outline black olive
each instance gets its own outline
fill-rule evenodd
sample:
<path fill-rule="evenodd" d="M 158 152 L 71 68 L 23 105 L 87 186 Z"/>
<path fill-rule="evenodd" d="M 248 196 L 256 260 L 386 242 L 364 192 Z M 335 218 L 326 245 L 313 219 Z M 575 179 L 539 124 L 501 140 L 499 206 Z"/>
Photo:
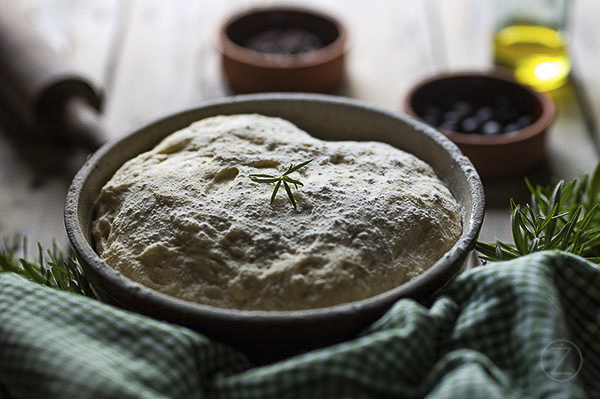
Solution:
<path fill-rule="evenodd" d="M 489 120 L 482 125 L 481 130 L 482 134 L 487 135 L 491 135 L 501 133 L 503 129 L 502 128 L 502 124 L 495 120 Z"/>
<path fill-rule="evenodd" d="M 483 106 L 479 108 L 478 108 L 475 114 L 475 116 L 481 124 L 482 123 L 486 122 L 492 119 L 494 113 L 492 107 L 488 106 Z"/>
<path fill-rule="evenodd" d="M 518 125 L 514 122 L 513 122 L 506 125 L 505 126 L 503 130 L 503 133 L 507 133 L 515 131 L 520 129 L 519 128 Z"/>
<path fill-rule="evenodd" d="M 440 129 L 451 131 L 459 131 L 458 126 L 458 121 L 452 121 L 448 120 L 443 122 L 438 126 Z"/>
<path fill-rule="evenodd" d="M 506 125 L 502 131 L 506 133 L 518 130 L 520 130 L 532 124 L 534 120 L 532 119 L 534 118 L 529 115 L 522 115 L 514 122 L 512 122 Z"/>
<path fill-rule="evenodd" d="M 451 111 L 447 111 L 443 113 L 442 117 L 442 121 L 447 122 L 453 122 L 458 123 L 463 119 L 464 115 L 460 112 L 452 110 Z"/>
<path fill-rule="evenodd" d="M 461 132 L 468 133 L 472 133 L 476 132 L 476 131 L 480 125 L 480 124 L 479 120 L 475 117 L 467 117 L 462 121 L 460 126 L 461 130 Z"/>

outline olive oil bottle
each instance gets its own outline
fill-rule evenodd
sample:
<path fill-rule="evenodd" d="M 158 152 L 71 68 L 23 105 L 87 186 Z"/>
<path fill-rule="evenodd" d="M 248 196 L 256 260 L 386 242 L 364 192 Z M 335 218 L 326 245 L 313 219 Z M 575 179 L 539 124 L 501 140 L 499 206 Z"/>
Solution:
<path fill-rule="evenodd" d="M 564 85 L 572 68 L 568 54 L 566 39 L 559 30 L 549 27 L 531 24 L 513 24 L 500 29 L 495 35 L 493 44 L 494 52 L 494 60 L 496 64 L 512 69 L 516 79 L 522 83 L 529 85 L 540 91 L 549 91 Z"/>

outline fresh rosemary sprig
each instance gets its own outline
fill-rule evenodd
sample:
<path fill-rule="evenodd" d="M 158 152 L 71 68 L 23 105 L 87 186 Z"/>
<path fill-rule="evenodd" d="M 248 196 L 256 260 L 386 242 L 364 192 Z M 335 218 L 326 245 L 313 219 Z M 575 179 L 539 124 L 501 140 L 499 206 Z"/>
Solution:
<path fill-rule="evenodd" d="M 271 197 L 270 202 L 272 204 L 281 185 L 283 185 L 290 201 L 295 210 L 297 210 L 297 205 L 289 184 L 294 184 L 296 189 L 303 184 L 298 180 L 292 179 L 289 175 L 310 163 L 313 160 L 309 160 L 294 166 L 292 163 L 289 168 L 280 176 L 276 176 L 264 174 L 250 174 L 249 176 L 252 181 L 259 183 L 276 183 Z"/>
<path fill-rule="evenodd" d="M 594 171 L 591 177 L 585 174 L 566 185 L 562 180 L 553 187 L 534 186 L 526 179 L 526 184 L 531 194 L 530 203 L 523 206 L 516 204 L 512 199 L 510 204 L 512 209 L 511 224 L 513 243 L 497 242 L 493 244 L 480 242 L 476 243 L 476 249 L 481 255 L 483 261 L 497 261 L 511 259 L 533 252 L 545 250 L 560 250 L 579 255 L 599 265 L 600 262 L 600 163 Z"/>
<path fill-rule="evenodd" d="M 59 249 L 55 242 L 51 248 L 45 252 L 40 244 L 38 244 L 38 261 L 29 260 L 26 252 L 27 240 L 18 236 L 10 240 L 6 238 L 0 251 L 0 273 L 7 272 L 12 272 L 20 275 L 36 283 L 63 291 L 77 293 L 88 297 L 97 298 L 97 295 L 89 283 L 77 258 L 66 256 L 63 251 Z M 22 249 L 24 255 L 20 258 L 17 254 Z"/>

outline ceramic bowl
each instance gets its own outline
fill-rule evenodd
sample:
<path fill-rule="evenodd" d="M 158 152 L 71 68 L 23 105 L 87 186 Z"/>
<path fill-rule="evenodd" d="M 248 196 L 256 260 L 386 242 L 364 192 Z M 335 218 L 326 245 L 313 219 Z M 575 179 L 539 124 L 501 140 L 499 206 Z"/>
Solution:
<path fill-rule="evenodd" d="M 254 9 L 236 14 L 223 23 L 220 29 L 218 46 L 221 54 L 221 65 L 228 84 L 233 91 L 239 93 L 278 91 L 316 92 L 330 92 L 337 88 L 343 80 L 347 37 L 347 31 L 340 21 L 332 16 L 316 11 L 302 8 L 280 7 Z"/>
<path fill-rule="evenodd" d="M 430 113 L 435 109 L 457 114 L 461 105 L 469 104 L 475 110 L 464 117 L 459 116 L 456 124 L 442 122 L 436 127 L 460 148 L 463 153 L 472 161 L 483 180 L 509 177 L 524 173 L 536 166 L 545 157 L 546 136 L 555 114 L 555 107 L 550 97 L 531 88 L 518 83 L 510 76 L 501 72 L 491 72 L 465 72 L 442 74 L 427 78 L 415 85 L 409 92 L 405 100 L 404 109 L 408 114 L 436 126 L 435 116 Z M 494 128 L 486 132 L 469 133 L 470 127 L 465 121 L 484 108 L 492 109 L 492 123 L 487 125 Z M 485 111 L 471 127 L 480 122 L 480 128 L 485 127 Z M 494 112 L 499 112 L 502 123 L 495 124 Z M 505 128 L 510 132 L 494 132 Z M 519 118 L 527 123 L 518 124 Z"/>
<path fill-rule="evenodd" d="M 462 271 L 464 259 L 473 246 L 482 222 L 484 207 L 484 197 L 481 182 L 473 166 L 448 139 L 431 127 L 404 115 L 383 110 L 346 98 L 316 94 L 278 94 L 245 95 L 228 98 L 164 118 L 136 130 L 117 141 L 101 147 L 84 165 L 76 175 L 68 192 L 65 208 L 65 225 L 71 244 L 82 260 L 87 275 L 102 298 L 118 306 L 157 318 L 186 326 L 239 349 L 256 361 L 265 361 L 350 338 L 377 319 L 398 299 L 408 297 L 425 301 Z M 257 113 L 285 118 L 316 137 L 325 140 L 373 140 L 385 142 L 415 155 L 431 165 L 459 202 L 462 210 L 463 231 L 459 239 L 433 266 L 416 278 L 379 295 L 350 303 L 312 310 L 276 311 L 256 311 L 224 309 L 188 302 L 154 291 L 126 278 L 109 266 L 95 253 L 91 235 L 94 203 L 102 187 L 126 161 L 150 149 L 165 137 L 197 120 L 217 114 Z"/>

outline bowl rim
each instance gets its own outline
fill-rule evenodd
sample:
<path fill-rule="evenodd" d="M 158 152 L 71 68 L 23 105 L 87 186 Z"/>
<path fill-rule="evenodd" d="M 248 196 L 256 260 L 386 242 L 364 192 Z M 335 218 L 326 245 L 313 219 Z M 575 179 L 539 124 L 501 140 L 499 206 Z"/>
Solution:
<path fill-rule="evenodd" d="M 402 297 L 412 297 L 408 293 L 420 286 L 430 286 L 451 270 L 453 265 L 463 259 L 473 247 L 483 221 L 485 200 L 482 181 L 469 159 L 462 154 L 456 145 L 438 131 L 423 123 L 406 115 L 367 104 L 357 100 L 333 95 L 306 93 L 257 93 L 231 96 L 204 102 L 195 107 L 154 120 L 130 131 L 118 139 L 105 144 L 92 155 L 79 170 L 73 179 L 66 196 L 64 214 L 64 222 L 68 238 L 74 250 L 91 269 L 111 285 L 123 290 L 139 301 L 154 300 L 161 302 L 161 306 L 194 315 L 199 315 L 226 322 L 234 318 L 238 321 L 247 322 L 273 322 L 286 324 L 308 319 L 318 322 L 329 320 L 333 314 L 354 314 L 359 311 L 375 310 Z M 358 108 L 397 119 L 413 126 L 447 151 L 463 172 L 472 202 L 470 209 L 470 219 L 464 216 L 468 213 L 463 210 L 463 230 L 459 238 L 448 251 L 429 268 L 415 278 L 382 293 L 356 301 L 321 308 L 294 310 L 246 310 L 223 308 L 191 302 L 159 292 L 127 278 L 103 261 L 96 253 L 88 241 L 79 220 L 82 190 L 87 180 L 97 169 L 97 163 L 114 150 L 131 136 L 140 134 L 152 127 L 174 118 L 205 108 L 236 103 L 273 100 L 284 101 L 310 101 Z"/>
<path fill-rule="evenodd" d="M 341 56 L 347 51 L 348 37 L 348 31 L 340 19 L 321 11 L 305 7 L 279 5 L 281 6 L 258 6 L 235 13 L 222 22 L 218 32 L 217 48 L 222 55 L 238 62 L 262 68 L 283 70 L 312 67 L 331 61 Z M 331 43 L 314 50 L 292 55 L 259 52 L 240 45 L 233 41 L 227 33 L 228 28 L 235 22 L 243 18 L 259 13 L 267 12 L 279 12 L 298 13 L 325 20 L 335 26 L 338 32 L 337 36 Z"/>
<path fill-rule="evenodd" d="M 529 86 L 520 83 L 508 72 L 502 69 L 496 68 L 485 71 L 475 70 L 453 71 L 443 72 L 426 77 L 411 87 L 404 99 L 403 109 L 410 115 L 424 122 L 412 106 L 412 101 L 416 93 L 424 87 L 438 82 L 456 79 L 475 78 L 499 81 L 513 85 L 529 95 L 532 99 L 538 103 L 542 111 L 539 117 L 530 125 L 524 128 L 511 132 L 492 135 L 469 134 L 432 127 L 448 136 L 454 142 L 460 145 L 492 146 L 507 145 L 527 140 L 542 133 L 550 126 L 556 115 L 556 107 L 552 99 L 545 93 L 537 91 Z"/>

